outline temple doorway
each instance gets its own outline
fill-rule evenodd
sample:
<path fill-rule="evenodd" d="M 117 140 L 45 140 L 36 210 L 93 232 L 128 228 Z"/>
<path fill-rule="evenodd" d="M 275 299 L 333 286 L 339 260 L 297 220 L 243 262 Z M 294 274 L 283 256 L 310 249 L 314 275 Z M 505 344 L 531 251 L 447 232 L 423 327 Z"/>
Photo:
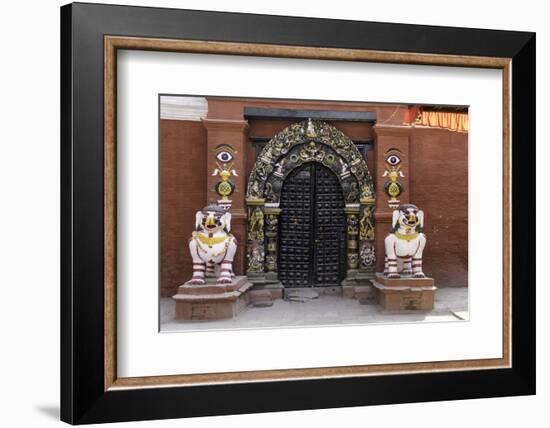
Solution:
<path fill-rule="evenodd" d="M 309 120 L 290 125 L 277 134 L 263 147 L 257 157 L 248 180 L 246 200 L 247 208 L 247 276 L 256 286 L 275 289 L 310 287 L 326 287 L 325 292 L 341 286 L 355 286 L 373 277 L 376 259 L 374 252 L 374 212 L 375 202 L 373 181 L 364 158 L 352 140 L 335 127 L 325 122 Z"/>

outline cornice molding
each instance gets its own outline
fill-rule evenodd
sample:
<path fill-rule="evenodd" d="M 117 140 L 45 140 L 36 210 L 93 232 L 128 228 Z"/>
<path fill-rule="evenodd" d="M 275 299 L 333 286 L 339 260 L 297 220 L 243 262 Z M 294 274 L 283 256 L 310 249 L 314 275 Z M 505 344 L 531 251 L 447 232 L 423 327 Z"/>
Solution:
<path fill-rule="evenodd" d="M 249 126 L 248 121 L 244 120 L 237 120 L 219 119 L 203 118 L 202 122 L 204 126 L 208 131 L 213 130 L 221 130 L 241 131 L 247 130 Z"/>
<path fill-rule="evenodd" d="M 200 121 L 208 115 L 208 103 L 205 97 L 176 96 L 163 96 L 160 97 L 160 118 L 166 120 Z"/>

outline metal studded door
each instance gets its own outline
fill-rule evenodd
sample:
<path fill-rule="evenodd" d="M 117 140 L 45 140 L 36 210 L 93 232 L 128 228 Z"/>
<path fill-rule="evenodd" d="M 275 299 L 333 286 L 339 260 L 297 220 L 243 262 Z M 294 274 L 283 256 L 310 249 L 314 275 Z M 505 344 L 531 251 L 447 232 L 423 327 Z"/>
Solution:
<path fill-rule="evenodd" d="M 345 250 L 346 228 L 344 209 L 345 204 L 341 187 L 336 175 L 323 165 L 316 163 L 308 163 L 296 169 L 285 180 L 281 194 L 280 204 L 281 212 L 279 222 L 279 278 L 285 287 L 321 287 L 338 286 L 345 275 Z"/>

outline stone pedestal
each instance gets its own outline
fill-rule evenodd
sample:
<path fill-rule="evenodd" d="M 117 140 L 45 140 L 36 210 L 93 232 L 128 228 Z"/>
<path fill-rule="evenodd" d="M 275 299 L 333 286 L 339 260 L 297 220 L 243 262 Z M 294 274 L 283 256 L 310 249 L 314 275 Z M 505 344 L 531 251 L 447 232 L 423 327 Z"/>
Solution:
<path fill-rule="evenodd" d="M 404 277 L 397 279 L 388 279 L 382 273 L 377 273 L 373 285 L 376 291 L 377 300 L 384 310 L 394 312 L 398 311 L 421 310 L 427 311 L 434 309 L 434 303 L 435 293 L 437 289 L 434 285 L 434 280 L 431 278 L 420 278 Z"/>
<path fill-rule="evenodd" d="M 252 285 L 246 276 L 236 276 L 231 284 L 216 284 L 216 278 L 207 278 L 205 285 L 197 285 L 186 283 L 178 287 L 178 293 L 172 297 L 176 303 L 176 320 L 208 320 L 229 318 L 233 318 L 247 306 L 249 298 L 246 292 Z"/>

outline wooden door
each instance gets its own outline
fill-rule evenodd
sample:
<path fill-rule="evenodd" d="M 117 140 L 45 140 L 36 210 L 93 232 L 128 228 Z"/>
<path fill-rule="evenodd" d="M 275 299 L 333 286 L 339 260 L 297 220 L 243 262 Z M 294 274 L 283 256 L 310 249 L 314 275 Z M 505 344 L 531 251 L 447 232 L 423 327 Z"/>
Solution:
<path fill-rule="evenodd" d="M 346 222 L 344 210 L 345 203 L 340 183 L 336 175 L 321 164 L 313 162 L 299 167 L 288 176 L 283 185 L 280 202 L 281 212 L 279 222 L 279 278 L 284 286 L 289 288 L 306 287 L 321 287 L 338 286 L 345 276 L 345 268 Z"/>

